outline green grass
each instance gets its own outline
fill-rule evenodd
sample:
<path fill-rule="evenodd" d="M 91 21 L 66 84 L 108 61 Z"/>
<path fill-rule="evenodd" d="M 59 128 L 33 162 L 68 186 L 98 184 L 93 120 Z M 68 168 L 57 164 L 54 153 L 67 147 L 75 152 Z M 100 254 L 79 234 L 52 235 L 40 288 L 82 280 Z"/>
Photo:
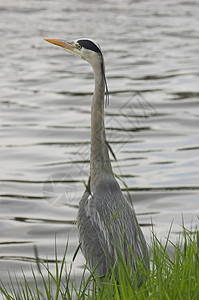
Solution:
<path fill-rule="evenodd" d="M 58 259 L 55 244 L 55 270 L 51 270 L 48 262 L 44 262 L 38 258 L 37 251 L 35 248 L 37 268 L 35 272 L 32 267 L 32 280 L 34 284 L 29 284 L 23 273 L 23 282 L 19 282 L 15 276 L 10 276 L 10 283 L 8 287 L 4 285 L 2 279 L 0 282 L 0 291 L 5 299 L 38 299 L 51 299 L 55 300 L 60 299 L 118 299 L 130 299 L 158 299 L 156 300 L 166 299 L 199 300 L 199 231 L 190 232 L 183 227 L 183 232 L 176 245 L 169 241 L 170 230 L 165 246 L 161 243 L 152 231 L 150 251 L 151 257 L 150 266 L 150 270 L 145 271 L 141 263 L 138 262 L 139 273 L 142 273 L 143 283 L 139 290 L 137 287 L 137 275 L 131 280 L 129 266 L 125 264 L 120 255 L 118 253 L 118 264 L 119 282 L 117 283 L 114 275 L 116 271 L 114 265 L 111 269 L 111 274 L 105 277 L 103 286 L 100 287 L 98 278 L 94 280 L 95 269 L 89 276 L 85 265 L 80 282 L 78 286 L 72 278 L 72 270 L 79 248 L 75 251 L 71 265 L 67 267 L 65 261 L 67 255 L 68 243 L 61 263 Z M 173 256 L 169 255 L 168 245 L 173 247 Z"/>

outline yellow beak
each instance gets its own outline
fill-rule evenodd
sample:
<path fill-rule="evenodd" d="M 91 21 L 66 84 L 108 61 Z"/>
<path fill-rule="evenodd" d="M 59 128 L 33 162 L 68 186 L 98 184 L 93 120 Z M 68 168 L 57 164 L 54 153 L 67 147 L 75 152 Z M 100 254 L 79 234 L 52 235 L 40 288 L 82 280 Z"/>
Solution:
<path fill-rule="evenodd" d="M 50 43 L 54 44 L 63 48 L 68 51 L 74 53 L 72 54 L 76 54 L 74 52 L 75 47 L 73 43 L 69 42 L 64 41 L 66 40 L 54 39 L 43 39 L 46 41 Z"/>

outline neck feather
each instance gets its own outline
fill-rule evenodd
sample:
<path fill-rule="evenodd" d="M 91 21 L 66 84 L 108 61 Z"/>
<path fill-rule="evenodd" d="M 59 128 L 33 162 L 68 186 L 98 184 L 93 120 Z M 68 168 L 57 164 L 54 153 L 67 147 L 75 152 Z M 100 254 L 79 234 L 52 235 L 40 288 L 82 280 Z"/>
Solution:
<path fill-rule="evenodd" d="M 106 138 L 104 122 L 104 97 L 105 85 L 103 73 L 103 64 L 93 66 L 94 73 L 95 77 L 95 88 L 92 102 L 91 113 L 91 148 L 90 167 L 91 187 L 103 176 L 108 172 L 111 174 L 112 173 L 112 169 L 109 156 L 107 143 L 106 142 Z"/>

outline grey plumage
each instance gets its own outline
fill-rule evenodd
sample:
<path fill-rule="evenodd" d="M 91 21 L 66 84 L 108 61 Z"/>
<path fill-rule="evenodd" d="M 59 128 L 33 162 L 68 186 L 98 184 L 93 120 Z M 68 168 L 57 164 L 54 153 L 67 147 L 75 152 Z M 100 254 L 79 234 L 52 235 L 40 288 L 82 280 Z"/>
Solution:
<path fill-rule="evenodd" d="M 110 270 L 110 263 L 113 266 L 117 259 L 117 249 L 119 250 L 126 262 L 129 256 L 131 264 L 131 270 L 132 276 L 135 272 L 137 267 L 135 255 L 136 255 L 138 259 L 142 260 L 146 269 L 148 265 L 148 255 L 146 243 L 137 221 L 133 208 L 129 201 L 124 197 L 117 182 L 114 177 L 105 172 L 105 173 L 93 189 L 92 196 L 87 190 L 84 194 L 80 202 L 78 216 L 78 225 L 80 242 L 82 243 L 82 251 L 86 259 L 91 270 L 97 265 L 96 271 L 97 275 L 105 275 L 108 270 Z M 129 249 L 131 247 L 133 251 Z"/>
<path fill-rule="evenodd" d="M 142 262 L 146 270 L 149 262 L 147 246 L 142 232 L 138 224 L 132 204 L 125 198 L 113 173 L 107 145 L 104 123 L 104 99 L 105 87 L 107 93 L 107 85 L 105 75 L 105 69 L 103 56 L 100 47 L 94 41 L 87 39 L 80 39 L 74 42 L 68 42 L 61 40 L 46 40 L 52 43 L 60 46 L 71 53 L 79 56 L 90 63 L 94 71 L 95 83 L 95 88 L 92 102 L 91 113 L 91 147 L 89 184 L 79 204 L 78 217 L 78 223 L 79 239 L 81 243 L 81 248 L 91 270 L 96 269 L 96 274 L 102 276 L 106 275 L 107 271 L 110 271 L 110 264 L 114 265 L 117 260 L 118 254 L 118 250 L 126 263 L 130 263 L 132 278 L 137 268 L 136 257 Z M 138 286 L 141 282 L 141 278 L 138 278 Z"/>

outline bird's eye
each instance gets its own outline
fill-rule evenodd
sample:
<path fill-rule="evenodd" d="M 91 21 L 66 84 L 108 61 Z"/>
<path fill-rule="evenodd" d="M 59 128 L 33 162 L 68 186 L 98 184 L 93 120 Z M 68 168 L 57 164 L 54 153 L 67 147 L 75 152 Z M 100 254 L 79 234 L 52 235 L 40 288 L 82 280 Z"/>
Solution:
<path fill-rule="evenodd" d="M 80 44 L 76 43 L 76 45 L 75 45 L 78 50 L 81 50 L 82 48 L 82 46 Z"/>

